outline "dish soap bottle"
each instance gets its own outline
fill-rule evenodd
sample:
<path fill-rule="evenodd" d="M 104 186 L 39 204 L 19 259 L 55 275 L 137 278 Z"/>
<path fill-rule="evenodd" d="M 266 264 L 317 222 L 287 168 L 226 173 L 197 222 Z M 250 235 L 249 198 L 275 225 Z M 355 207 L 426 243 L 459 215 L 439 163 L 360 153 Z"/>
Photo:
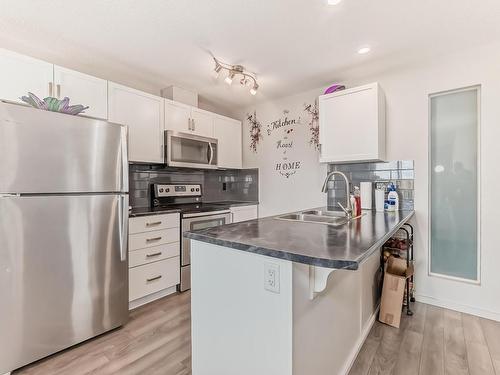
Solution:
<path fill-rule="evenodd" d="M 354 189 L 354 198 L 355 204 L 353 208 L 353 216 L 356 217 L 360 216 L 361 214 L 361 197 L 360 188 L 357 186 L 355 186 Z"/>
<path fill-rule="evenodd" d="M 399 209 L 399 197 L 395 187 L 394 184 L 391 183 L 388 188 L 388 192 L 389 210 L 392 211 L 398 211 Z"/>

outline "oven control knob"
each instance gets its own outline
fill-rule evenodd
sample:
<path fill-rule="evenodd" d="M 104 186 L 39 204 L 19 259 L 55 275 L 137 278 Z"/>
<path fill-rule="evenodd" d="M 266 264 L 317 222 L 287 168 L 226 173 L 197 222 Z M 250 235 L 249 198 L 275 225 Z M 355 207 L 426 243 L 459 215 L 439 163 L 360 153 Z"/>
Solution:
<path fill-rule="evenodd" d="M 167 189 L 165 190 L 167 193 L 171 191 L 170 190 L 169 188 L 165 188 Z"/>
<path fill-rule="evenodd" d="M 198 193 L 200 189 L 198 188 L 196 188 L 196 190 Z"/>
<path fill-rule="evenodd" d="M 191 188 L 191 192 L 194 192 L 196 190 L 193 188 Z"/>
<path fill-rule="evenodd" d="M 164 189 L 162 188 L 160 188 L 159 191 L 161 193 L 163 193 Z"/>

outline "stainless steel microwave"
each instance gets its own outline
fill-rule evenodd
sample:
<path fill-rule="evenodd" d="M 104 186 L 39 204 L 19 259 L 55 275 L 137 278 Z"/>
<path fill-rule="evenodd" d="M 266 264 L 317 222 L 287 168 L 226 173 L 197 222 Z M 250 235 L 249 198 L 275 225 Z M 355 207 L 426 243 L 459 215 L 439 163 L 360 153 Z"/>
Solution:
<path fill-rule="evenodd" d="M 167 130 L 165 133 L 165 161 L 168 166 L 177 167 L 197 168 L 208 169 L 217 169 L 217 151 L 218 143 L 217 139 Z"/>

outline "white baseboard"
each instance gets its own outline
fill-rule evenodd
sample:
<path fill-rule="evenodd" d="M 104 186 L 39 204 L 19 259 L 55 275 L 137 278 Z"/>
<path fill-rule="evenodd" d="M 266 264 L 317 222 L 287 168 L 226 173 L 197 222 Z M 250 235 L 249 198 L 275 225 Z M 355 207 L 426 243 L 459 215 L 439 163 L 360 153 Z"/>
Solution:
<path fill-rule="evenodd" d="M 159 299 L 174 293 L 177 291 L 176 286 L 175 286 L 165 289 L 159 291 L 133 301 L 129 302 L 129 311 Z"/>
<path fill-rule="evenodd" d="M 444 308 L 468 314 L 477 316 L 483 318 L 498 321 L 500 322 L 500 313 L 479 308 L 471 306 L 461 304 L 451 301 L 447 300 L 437 299 L 433 297 L 417 294 L 416 293 L 415 297 L 417 301 L 427 304 Z"/>
<path fill-rule="evenodd" d="M 377 318 L 380 307 L 380 304 L 374 312 L 368 321 L 363 330 L 356 344 L 345 363 L 344 368 L 339 374 L 348 375 L 361 349 L 373 326 Z"/>

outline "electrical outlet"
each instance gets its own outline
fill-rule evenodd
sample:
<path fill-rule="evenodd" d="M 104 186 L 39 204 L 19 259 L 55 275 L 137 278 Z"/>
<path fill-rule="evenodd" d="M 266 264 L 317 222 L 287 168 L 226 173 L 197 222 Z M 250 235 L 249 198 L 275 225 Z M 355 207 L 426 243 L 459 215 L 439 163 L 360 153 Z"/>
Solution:
<path fill-rule="evenodd" d="M 264 263 L 264 289 L 276 293 L 280 293 L 280 269 L 278 264 L 270 263 Z"/>

